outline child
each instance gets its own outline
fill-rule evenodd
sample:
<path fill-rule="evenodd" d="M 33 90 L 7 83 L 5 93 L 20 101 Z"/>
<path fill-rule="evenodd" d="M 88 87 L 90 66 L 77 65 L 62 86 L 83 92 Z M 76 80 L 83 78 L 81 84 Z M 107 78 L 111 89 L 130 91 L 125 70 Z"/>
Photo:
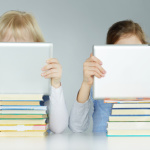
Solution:
<path fill-rule="evenodd" d="M 107 124 L 109 117 L 110 113 L 111 115 L 112 104 L 106 103 L 105 104 L 103 100 L 93 100 L 92 91 L 93 80 L 94 76 L 101 78 L 105 76 L 106 72 L 102 66 L 102 62 L 91 54 L 89 58 L 85 61 L 83 68 L 83 81 L 80 89 L 77 96 L 77 100 L 75 102 L 71 111 L 70 117 L 69 124 L 70 129 L 74 132 L 81 132 L 86 131 L 90 123 L 90 119 L 92 115 L 93 117 L 93 132 L 106 132 Z M 130 20 L 124 20 L 126 21 L 121 21 L 116 23 L 111 26 L 107 34 L 107 39 L 106 43 L 109 44 L 144 44 L 148 43 L 146 42 L 144 34 L 140 26 L 136 23 Z"/>
<path fill-rule="evenodd" d="M 0 41 L 3 42 L 44 42 L 44 39 L 41 31 L 34 17 L 30 14 L 25 12 L 17 11 L 9 11 L 5 13 L 0 17 Z M 49 115 L 50 121 L 50 130 L 55 133 L 59 133 L 63 132 L 68 125 L 68 115 L 64 99 L 63 92 L 61 84 L 62 68 L 60 64 L 57 59 L 53 58 L 46 60 L 47 64 L 42 68 L 43 73 L 41 74 L 44 78 L 49 79 L 51 79 L 51 87 L 52 85 L 51 94 L 49 98 L 50 100 L 49 112 L 50 116 Z"/>

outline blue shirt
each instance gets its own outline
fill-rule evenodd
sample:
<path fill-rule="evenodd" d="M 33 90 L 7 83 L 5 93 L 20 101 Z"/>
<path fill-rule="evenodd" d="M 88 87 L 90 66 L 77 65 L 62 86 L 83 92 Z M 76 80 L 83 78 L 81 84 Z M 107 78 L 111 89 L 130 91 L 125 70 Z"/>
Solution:
<path fill-rule="evenodd" d="M 92 87 L 90 93 L 90 98 L 93 102 L 94 107 L 94 111 L 92 116 L 93 118 L 93 132 L 106 132 L 107 130 L 107 123 L 109 119 L 110 114 L 111 116 L 112 104 L 110 103 L 104 103 L 104 100 L 94 100 L 93 97 L 93 92 Z"/>

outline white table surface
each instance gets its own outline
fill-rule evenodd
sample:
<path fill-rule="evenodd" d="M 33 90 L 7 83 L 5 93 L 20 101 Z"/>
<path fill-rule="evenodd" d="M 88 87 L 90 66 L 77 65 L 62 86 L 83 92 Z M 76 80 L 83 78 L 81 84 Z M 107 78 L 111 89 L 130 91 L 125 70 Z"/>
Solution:
<path fill-rule="evenodd" d="M 52 132 L 49 136 L 45 137 L 0 137 L 0 150 L 133 150 L 131 149 L 138 150 L 150 150 L 150 137 L 106 137 L 106 134 L 99 133 L 95 134 L 91 133 L 73 133 L 71 131 L 61 134 L 52 134 Z"/>

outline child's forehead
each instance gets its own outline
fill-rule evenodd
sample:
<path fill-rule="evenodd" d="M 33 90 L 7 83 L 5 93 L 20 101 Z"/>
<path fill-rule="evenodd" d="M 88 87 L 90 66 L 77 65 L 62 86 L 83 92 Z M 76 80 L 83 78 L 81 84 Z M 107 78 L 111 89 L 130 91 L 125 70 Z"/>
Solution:
<path fill-rule="evenodd" d="M 2 37 L 2 41 L 5 42 L 34 42 L 32 35 L 28 32 L 22 29 L 18 29 L 17 31 L 11 30 L 13 29 L 7 29 L 5 32 L 4 36 Z"/>
<path fill-rule="evenodd" d="M 142 43 L 138 37 L 135 35 L 131 34 L 129 35 L 125 35 L 120 37 L 120 39 L 114 44 L 142 44 Z"/>
<path fill-rule="evenodd" d="M 9 37 L 6 37 L 0 41 L 3 42 L 34 42 L 32 38 L 28 39 L 30 38 L 24 39 L 19 38 L 21 39 L 18 38 L 16 39 L 13 37 L 7 38 Z"/>

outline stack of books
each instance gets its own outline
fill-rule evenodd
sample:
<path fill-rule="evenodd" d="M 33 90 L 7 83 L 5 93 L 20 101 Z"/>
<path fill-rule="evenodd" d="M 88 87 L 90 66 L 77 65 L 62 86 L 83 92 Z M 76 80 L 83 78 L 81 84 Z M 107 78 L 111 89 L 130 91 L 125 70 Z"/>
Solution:
<path fill-rule="evenodd" d="M 109 119 L 107 131 L 107 136 L 150 136 L 150 104 L 149 99 L 146 100 L 132 100 L 126 101 L 120 100 L 122 101 L 113 100 L 115 101 L 111 100 L 112 101 L 107 100 L 104 102 L 114 103 L 112 107 L 112 112 L 110 117 L 109 115 Z"/>
<path fill-rule="evenodd" d="M 46 123 L 47 115 L 47 106 L 44 106 L 43 95 L 39 94 L 34 95 L 30 94 L 20 95 L 22 94 L 12 94 L 2 95 L 1 93 L 0 98 L 0 136 L 42 136 L 46 135 L 47 127 L 48 127 Z"/>

